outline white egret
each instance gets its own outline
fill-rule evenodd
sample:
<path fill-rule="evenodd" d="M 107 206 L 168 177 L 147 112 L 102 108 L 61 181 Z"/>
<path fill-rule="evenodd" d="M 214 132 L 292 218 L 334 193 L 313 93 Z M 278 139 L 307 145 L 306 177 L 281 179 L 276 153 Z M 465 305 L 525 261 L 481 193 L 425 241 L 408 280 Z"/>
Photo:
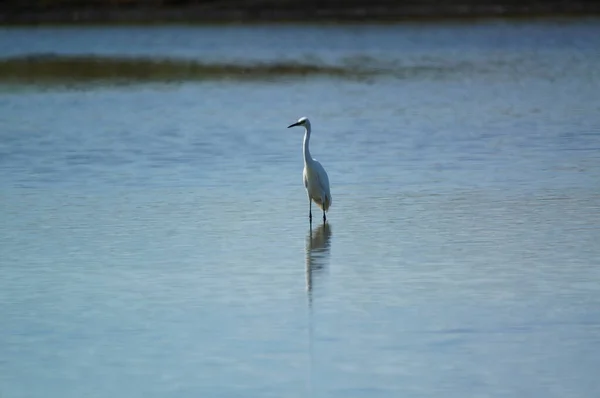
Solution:
<path fill-rule="evenodd" d="M 291 124 L 288 128 L 299 126 L 304 126 L 305 132 L 303 143 L 304 166 L 303 175 L 304 185 L 308 194 L 309 206 L 309 222 L 312 223 L 312 200 L 323 210 L 323 222 L 326 222 L 326 213 L 330 207 L 332 202 L 330 191 L 328 175 L 322 165 L 315 159 L 311 157 L 309 149 L 309 144 L 311 133 L 311 125 L 308 118 L 302 117 L 295 123 Z"/>

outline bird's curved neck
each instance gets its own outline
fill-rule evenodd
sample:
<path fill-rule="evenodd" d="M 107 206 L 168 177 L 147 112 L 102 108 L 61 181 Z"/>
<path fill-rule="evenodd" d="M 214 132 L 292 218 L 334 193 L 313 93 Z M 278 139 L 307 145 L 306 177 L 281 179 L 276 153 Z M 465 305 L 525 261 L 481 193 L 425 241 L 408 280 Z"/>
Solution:
<path fill-rule="evenodd" d="M 303 147 L 304 163 L 308 163 L 312 161 L 312 159 L 309 148 L 309 143 L 310 139 L 311 131 L 310 125 L 306 125 L 305 128 L 305 133 L 303 141 Z"/>

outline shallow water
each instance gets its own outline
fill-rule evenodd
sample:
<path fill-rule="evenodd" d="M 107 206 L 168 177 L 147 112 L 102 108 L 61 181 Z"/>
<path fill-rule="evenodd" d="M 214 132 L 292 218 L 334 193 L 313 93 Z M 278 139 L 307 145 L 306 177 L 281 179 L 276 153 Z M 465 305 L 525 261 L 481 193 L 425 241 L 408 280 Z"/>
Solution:
<path fill-rule="evenodd" d="M 197 28 L 189 27 L 4 29 L 0 34 L 1 55 L 5 58 L 30 54 L 179 57 L 213 63 L 302 62 L 318 65 L 367 65 L 386 73 L 369 77 L 278 74 L 255 79 L 233 74 L 226 79 L 105 81 L 45 81 L 30 75 L 16 83 L 4 80 L 0 90 L 0 271 L 0 397 L 83 396 L 339 397 L 390 396 L 427 397 L 594 397 L 600 389 L 600 268 L 600 29 L 597 21 L 569 23 L 305 27 L 294 26 Z M 308 225 L 306 196 L 302 184 L 301 130 L 285 128 L 303 114 L 313 122 L 312 154 L 328 169 L 333 199 L 328 225 Z"/>

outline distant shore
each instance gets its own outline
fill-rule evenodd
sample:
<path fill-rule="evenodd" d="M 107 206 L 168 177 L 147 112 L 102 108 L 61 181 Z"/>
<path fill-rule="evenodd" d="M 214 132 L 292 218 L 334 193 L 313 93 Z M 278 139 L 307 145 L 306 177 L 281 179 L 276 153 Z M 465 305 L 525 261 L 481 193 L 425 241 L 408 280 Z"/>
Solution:
<path fill-rule="evenodd" d="M 329 2 L 273 1 L 248 1 L 206 2 L 198 1 L 191 5 L 181 6 L 117 6 L 110 2 L 107 6 L 53 7 L 16 7 L 4 4 L 0 9 L 0 25 L 78 24 L 136 24 L 191 23 L 203 24 L 216 23 L 266 23 L 289 22 L 305 23 L 388 22 L 435 20 L 462 20 L 500 18 L 553 18 L 596 17 L 600 16 L 600 1 L 479 1 L 429 1 L 422 4 L 388 0 L 374 0 L 363 3 L 355 0 L 337 4 Z"/>

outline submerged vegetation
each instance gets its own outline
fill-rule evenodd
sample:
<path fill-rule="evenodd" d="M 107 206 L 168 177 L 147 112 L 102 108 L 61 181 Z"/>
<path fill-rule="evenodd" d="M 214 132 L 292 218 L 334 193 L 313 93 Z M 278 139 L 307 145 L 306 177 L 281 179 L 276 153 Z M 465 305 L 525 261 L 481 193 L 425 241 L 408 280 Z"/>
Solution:
<path fill-rule="evenodd" d="M 118 82 L 178 81 L 227 79 L 242 80 L 263 80 L 312 76 L 320 76 L 354 78 L 366 77 L 381 72 L 351 65 L 333 66 L 314 63 L 280 62 L 248 64 L 233 63 L 210 63 L 192 60 L 163 58 L 165 59 L 85 55 L 31 55 L 0 60 L 0 83 L 51 83 L 109 81 Z"/>
<path fill-rule="evenodd" d="M 444 79 L 466 73 L 485 73 L 491 65 L 462 62 L 451 64 L 433 60 L 420 64 L 405 64 L 398 62 L 377 60 L 367 56 L 357 56 L 344 59 L 333 65 L 321 62 L 317 59 L 301 61 L 241 62 L 210 62 L 188 59 L 120 56 L 33 54 L 0 59 L 0 84 L 35 85 L 104 84 L 133 84 L 228 80 L 241 81 L 276 81 L 319 77 L 365 81 L 377 77 L 384 77 L 404 79 L 420 78 L 435 79 Z"/>
<path fill-rule="evenodd" d="M 321 77 L 358 80 L 370 79 L 379 76 L 384 76 L 403 79 L 425 77 L 431 79 L 445 78 L 466 71 L 474 71 L 472 64 L 438 65 L 431 63 L 416 65 L 404 65 L 393 62 L 386 62 L 363 56 L 347 58 L 334 65 L 322 63 L 315 59 L 303 61 L 277 61 L 253 63 L 233 62 L 209 62 L 187 59 L 120 56 L 36 54 L 0 59 L 0 84 L 87 84 L 91 83 L 112 84 L 118 83 L 134 84 L 188 81 L 226 80 L 247 81 L 263 81 Z"/>

